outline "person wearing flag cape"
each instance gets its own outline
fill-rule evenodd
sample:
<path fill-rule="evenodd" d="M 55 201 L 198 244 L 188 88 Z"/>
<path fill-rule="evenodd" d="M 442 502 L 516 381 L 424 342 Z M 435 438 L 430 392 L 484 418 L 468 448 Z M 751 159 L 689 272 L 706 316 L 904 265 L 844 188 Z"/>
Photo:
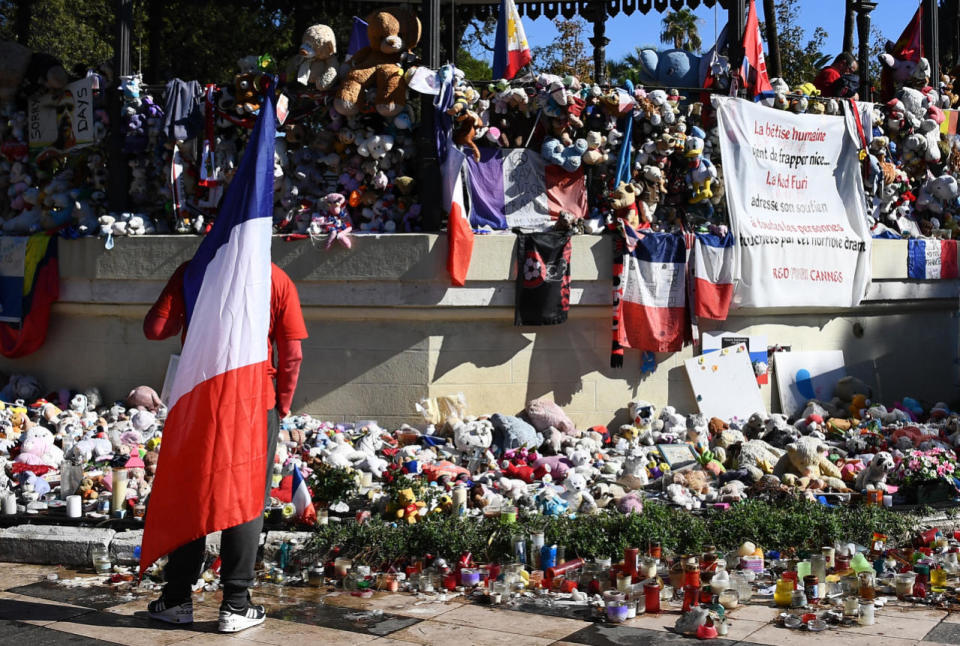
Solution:
<path fill-rule="evenodd" d="M 151 619 L 185 625 L 193 622 L 192 589 L 203 568 L 206 535 L 222 530 L 220 555 L 223 596 L 219 617 L 219 631 L 233 633 L 264 622 L 264 607 L 250 603 L 249 588 L 255 581 L 254 571 L 279 430 L 279 417 L 289 414 L 302 360 L 301 340 L 308 337 L 296 289 L 289 277 L 271 261 L 273 171 L 276 123 L 272 81 L 241 163 L 226 192 L 216 221 L 191 260 L 178 267 L 144 321 L 144 334 L 155 341 L 183 334 L 183 348 L 169 397 L 169 407 L 153 489 L 148 500 L 140 564 L 141 575 L 154 561 L 167 554 L 162 595 L 147 606 Z"/>

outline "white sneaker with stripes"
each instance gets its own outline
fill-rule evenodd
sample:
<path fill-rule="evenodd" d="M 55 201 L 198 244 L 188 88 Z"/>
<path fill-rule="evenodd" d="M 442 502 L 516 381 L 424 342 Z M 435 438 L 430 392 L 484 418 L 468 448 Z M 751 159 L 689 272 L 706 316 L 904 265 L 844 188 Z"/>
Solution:
<path fill-rule="evenodd" d="M 233 633 L 264 623 L 266 616 L 264 606 L 260 605 L 249 605 L 245 610 L 236 610 L 227 604 L 221 607 L 219 615 L 219 631 L 223 633 Z"/>

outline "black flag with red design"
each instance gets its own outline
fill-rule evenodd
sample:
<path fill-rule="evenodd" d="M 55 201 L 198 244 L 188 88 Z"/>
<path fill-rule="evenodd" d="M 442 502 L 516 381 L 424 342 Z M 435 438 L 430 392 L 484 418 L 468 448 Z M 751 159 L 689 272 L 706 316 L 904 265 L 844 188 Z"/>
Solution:
<path fill-rule="evenodd" d="M 569 232 L 550 232 L 524 233 L 515 229 L 514 233 L 518 234 L 515 326 L 534 325 L 554 325 L 566 322 L 569 310 L 571 245 Z"/>

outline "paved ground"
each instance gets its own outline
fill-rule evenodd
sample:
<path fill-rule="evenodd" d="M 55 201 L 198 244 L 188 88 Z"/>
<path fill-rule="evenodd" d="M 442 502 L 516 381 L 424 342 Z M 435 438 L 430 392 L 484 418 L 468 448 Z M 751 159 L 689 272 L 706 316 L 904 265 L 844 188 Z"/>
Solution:
<path fill-rule="evenodd" d="M 15 644 L 21 646 L 119 644 L 151 646 L 206 644 L 233 646 L 327 644 L 334 646 L 352 644 L 382 645 L 439 644 L 453 646 L 642 645 L 701 643 L 669 632 L 678 616 L 676 612 L 638 618 L 621 625 L 604 624 L 531 612 L 492 608 L 463 602 L 463 598 L 446 602 L 418 600 L 414 595 L 377 593 L 371 600 L 318 589 L 263 585 L 256 589 L 254 598 L 267 606 L 269 617 L 264 625 L 230 636 L 216 634 L 219 595 L 209 593 L 195 596 L 195 624 L 188 628 L 178 628 L 152 621 L 145 615 L 145 604 L 154 593 L 112 589 L 104 586 L 72 587 L 46 579 L 49 574 L 75 578 L 77 573 L 52 567 L 0 563 L 0 645 Z M 816 634 L 784 629 L 772 624 L 778 610 L 760 602 L 733 610 L 728 638 L 705 643 L 748 646 L 753 643 L 775 646 L 838 644 L 845 646 L 891 646 L 960 644 L 960 614 L 918 607 L 888 606 L 878 612 L 876 625 L 829 630 Z"/>

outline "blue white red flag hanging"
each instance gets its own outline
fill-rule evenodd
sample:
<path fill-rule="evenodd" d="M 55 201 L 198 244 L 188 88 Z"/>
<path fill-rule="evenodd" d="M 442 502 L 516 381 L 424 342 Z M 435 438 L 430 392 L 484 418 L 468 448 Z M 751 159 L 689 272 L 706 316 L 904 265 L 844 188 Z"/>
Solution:
<path fill-rule="evenodd" d="M 694 246 L 694 312 L 697 317 L 721 321 L 727 319 L 734 288 L 734 237 L 729 231 L 724 237 L 713 234 L 697 234 Z"/>
<path fill-rule="evenodd" d="M 163 450 L 150 498 L 140 560 L 141 574 L 151 563 L 180 546 L 207 534 L 252 520 L 263 512 L 267 451 L 268 353 L 271 287 L 271 245 L 276 124 L 272 83 L 235 177 L 230 184 L 213 227 L 186 268 L 184 276 L 187 333 L 171 393 L 163 440 Z"/>
<path fill-rule="evenodd" d="M 493 65 L 493 79 L 512 79 L 518 71 L 531 61 L 531 54 L 522 23 L 513 0 L 501 0 L 495 40 L 495 45 Z"/>
<path fill-rule="evenodd" d="M 923 280 L 938 279 L 958 279 L 957 240 L 909 239 L 908 244 L 908 278 L 913 279 Z"/>
<path fill-rule="evenodd" d="M 298 467 L 294 466 L 292 484 L 292 502 L 296 510 L 297 518 L 302 522 L 308 525 L 316 525 L 317 516 L 310 492 L 306 484 Z"/>

